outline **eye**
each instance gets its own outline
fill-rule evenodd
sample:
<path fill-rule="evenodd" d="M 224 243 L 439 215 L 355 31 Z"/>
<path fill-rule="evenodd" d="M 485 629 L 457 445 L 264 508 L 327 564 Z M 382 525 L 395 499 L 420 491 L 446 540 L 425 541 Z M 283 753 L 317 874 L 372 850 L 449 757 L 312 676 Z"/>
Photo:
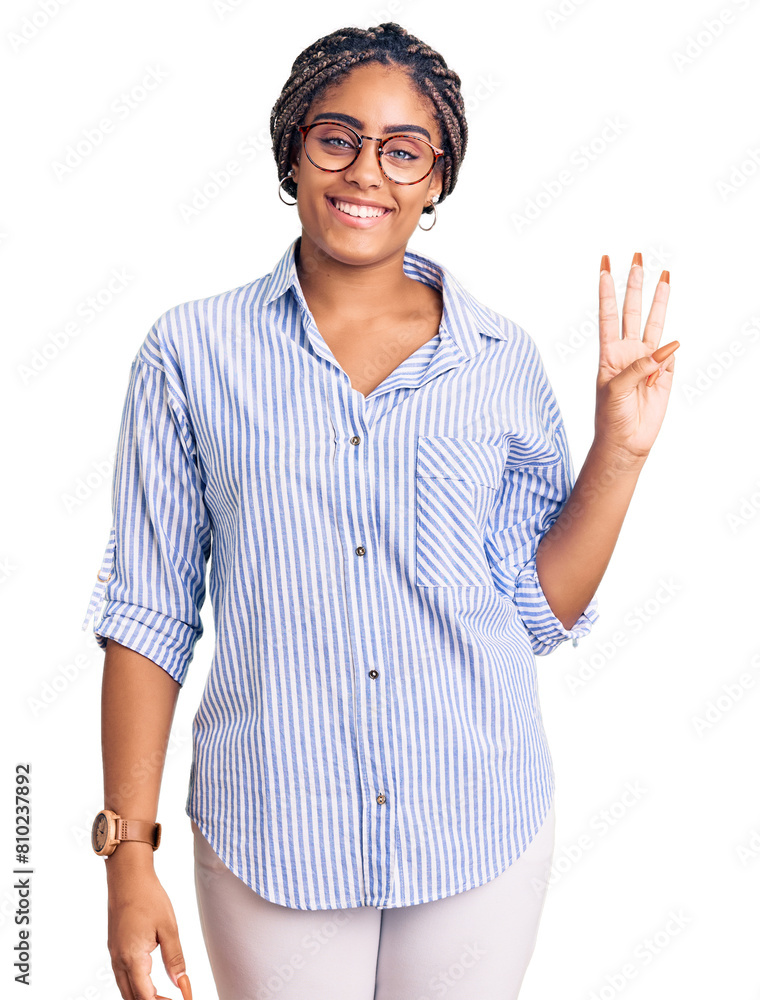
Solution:
<path fill-rule="evenodd" d="M 400 163 L 412 163 L 428 155 L 429 153 L 429 148 L 417 140 L 408 138 L 395 137 L 391 137 L 384 147 L 384 155 Z"/>
<path fill-rule="evenodd" d="M 313 127 L 307 138 L 307 146 L 317 144 L 319 148 L 329 151 L 338 152 L 355 151 L 357 143 L 355 136 L 341 126 L 328 123 L 321 123 Z"/>
<path fill-rule="evenodd" d="M 325 137 L 320 139 L 321 143 L 326 146 L 331 146 L 341 148 L 351 148 L 354 144 L 348 140 L 338 136 L 334 136 L 332 137 Z"/>

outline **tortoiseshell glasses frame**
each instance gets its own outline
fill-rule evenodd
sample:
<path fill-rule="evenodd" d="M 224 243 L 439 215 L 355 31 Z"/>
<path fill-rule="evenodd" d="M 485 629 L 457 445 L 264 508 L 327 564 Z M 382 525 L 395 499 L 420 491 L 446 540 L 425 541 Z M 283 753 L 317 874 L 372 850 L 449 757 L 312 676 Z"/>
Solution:
<path fill-rule="evenodd" d="M 291 122 L 302 136 L 304 149 L 309 160 L 316 168 L 325 172 L 341 172 L 351 166 L 359 156 L 365 139 L 378 142 L 377 153 L 378 164 L 384 176 L 394 183 L 404 185 L 411 185 L 419 183 L 428 177 L 435 167 L 440 157 L 444 155 L 445 151 L 437 147 L 417 134 L 395 133 L 383 139 L 359 134 L 355 129 L 342 122 L 320 120 L 307 125 L 296 122 Z M 309 155 L 306 146 L 306 137 L 313 126 L 326 124 L 338 126 L 351 132 L 357 139 L 358 145 L 356 153 L 352 160 L 343 167 L 332 170 L 315 163 Z M 434 155 L 433 162 L 427 172 L 421 177 L 414 181 L 399 181 L 389 176 L 383 168 L 382 159 L 384 145 L 393 139 L 398 137 L 413 139 L 423 143 L 431 149 Z"/>

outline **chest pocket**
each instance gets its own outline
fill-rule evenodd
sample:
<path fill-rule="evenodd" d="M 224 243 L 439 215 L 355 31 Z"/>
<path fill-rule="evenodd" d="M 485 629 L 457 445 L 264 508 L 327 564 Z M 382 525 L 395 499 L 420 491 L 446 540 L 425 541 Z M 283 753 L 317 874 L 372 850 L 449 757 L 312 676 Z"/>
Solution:
<path fill-rule="evenodd" d="M 506 459 L 506 452 L 498 446 L 466 438 L 431 436 L 419 436 L 416 463 L 417 504 L 416 509 L 416 585 L 424 587 L 494 587 L 494 582 L 484 549 L 484 532 L 500 486 Z"/>

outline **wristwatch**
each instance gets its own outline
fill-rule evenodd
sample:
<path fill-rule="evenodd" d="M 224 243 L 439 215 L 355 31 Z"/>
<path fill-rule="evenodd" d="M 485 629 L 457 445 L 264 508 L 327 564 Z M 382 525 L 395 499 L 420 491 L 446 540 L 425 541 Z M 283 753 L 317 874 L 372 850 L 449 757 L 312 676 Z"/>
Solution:
<path fill-rule="evenodd" d="M 161 831 L 161 824 L 138 820 L 130 820 L 123 818 L 113 811 L 106 809 L 97 814 L 92 825 L 91 838 L 92 847 L 97 855 L 105 857 L 110 856 L 122 841 L 137 841 L 149 843 L 155 852 L 160 843 Z"/>

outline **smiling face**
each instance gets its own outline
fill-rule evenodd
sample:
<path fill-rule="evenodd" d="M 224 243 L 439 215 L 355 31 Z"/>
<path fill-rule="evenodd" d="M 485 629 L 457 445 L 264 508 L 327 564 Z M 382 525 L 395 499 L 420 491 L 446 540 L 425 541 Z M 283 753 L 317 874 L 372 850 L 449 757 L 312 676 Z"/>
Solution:
<path fill-rule="evenodd" d="M 419 183 L 407 185 L 394 183 L 383 174 L 377 159 L 378 143 L 365 140 L 358 158 L 345 170 L 332 173 L 321 170 L 311 163 L 305 154 L 300 136 L 291 163 L 298 188 L 297 205 L 303 229 L 302 250 L 305 240 L 336 260 L 349 264 L 371 264 L 402 252 L 420 220 L 422 211 L 442 189 L 443 157 L 439 158 L 433 171 Z M 336 116 L 351 116 L 350 124 L 361 134 L 383 138 L 392 133 L 422 129 L 417 133 L 438 148 L 442 147 L 441 132 L 428 99 L 419 93 L 407 72 L 401 66 L 371 63 L 357 66 L 339 83 L 334 84 L 312 103 L 303 118 L 304 124 L 311 124 L 317 116 L 324 115 L 334 120 L 345 120 Z M 376 218 L 357 218 L 340 211 L 335 202 L 380 206 L 385 214 Z"/>

